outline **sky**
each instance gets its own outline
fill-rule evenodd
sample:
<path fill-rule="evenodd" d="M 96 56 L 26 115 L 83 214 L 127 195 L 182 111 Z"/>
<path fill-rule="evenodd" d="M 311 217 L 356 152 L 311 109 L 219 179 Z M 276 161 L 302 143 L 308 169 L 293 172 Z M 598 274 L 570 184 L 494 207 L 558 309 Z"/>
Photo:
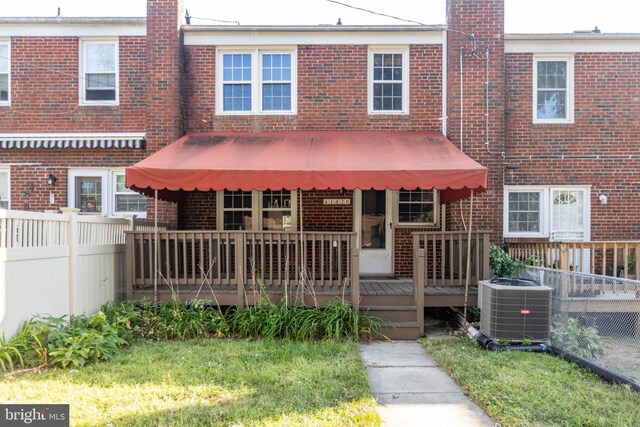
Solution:
<path fill-rule="evenodd" d="M 505 0 L 505 29 L 507 33 L 567 33 L 577 30 L 590 30 L 597 26 L 605 33 L 628 32 L 640 33 L 640 1 L 630 0 Z M 362 25 L 383 25 L 404 24 L 400 21 L 377 16 L 323 0 L 186 0 L 186 6 L 191 16 L 205 19 L 193 19 L 192 24 L 217 24 L 210 19 L 238 21 L 243 25 L 304 25 L 335 24 L 339 17 L 343 24 Z M 1 0 L 0 16 L 55 16 L 60 6 L 62 16 L 145 16 L 146 0 L 110 0 L 106 1 L 90 0 Z M 443 24 L 445 20 L 445 0 L 339 0 L 344 3 L 427 24 Z"/>

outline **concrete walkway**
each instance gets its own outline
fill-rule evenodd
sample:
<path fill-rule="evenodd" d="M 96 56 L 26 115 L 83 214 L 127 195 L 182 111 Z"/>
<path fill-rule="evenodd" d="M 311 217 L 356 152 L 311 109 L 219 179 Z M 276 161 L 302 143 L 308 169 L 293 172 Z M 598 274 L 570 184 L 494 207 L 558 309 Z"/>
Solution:
<path fill-rule="evenodd" d="M 378 411 L 385 426 L 398 426 L 402 427 L 417 426 L 490 426 L 494 425 L 490 418 L 472 401 L 465 395 L 448 373 L 438 366 L 433 358 L 428 354 L 421 344 L 415 341 L 395 341 L 360 344 L 360 352 L 365 365 L 371 388 L 378 403 Z"/>

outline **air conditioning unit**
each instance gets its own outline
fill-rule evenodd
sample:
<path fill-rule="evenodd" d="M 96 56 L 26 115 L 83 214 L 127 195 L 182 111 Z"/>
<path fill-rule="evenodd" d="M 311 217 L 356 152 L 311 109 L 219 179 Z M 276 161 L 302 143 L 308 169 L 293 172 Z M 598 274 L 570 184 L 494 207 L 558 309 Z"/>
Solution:
<path fill-rule="evenodd" d="M 546 286 L 542 286 L 531 280 L 499 278 L 488 281 L 479 281 L 479 297 L 478 304 L 481 309 L 481 320 L 480 331 L 490 339 L 521 342 L 527 340 L 534 342 L 548 342 L 550 338 L 551 314 L 551 297 L 552 289 Z"/>

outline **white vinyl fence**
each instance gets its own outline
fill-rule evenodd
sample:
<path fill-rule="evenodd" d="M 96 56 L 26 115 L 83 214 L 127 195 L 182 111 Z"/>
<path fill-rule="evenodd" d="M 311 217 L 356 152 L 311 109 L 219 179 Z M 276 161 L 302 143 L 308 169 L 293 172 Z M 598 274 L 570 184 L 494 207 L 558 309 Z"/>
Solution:
<path fill-rule="evenodd" d="M 124 288 L 125 254 L 125 231 L 149 228 L 149 223 L 137 221 L 132 217 L 124 219 L 110 219 L 98 216 L 80 215 L 72 209 L 66 209 L 63 214 L 0 210 L 0 329 L 8 338 L 17 332 L 25 321 L 39 314 L 58 316 L 69 314 L 94 314 L 105 303 L 116 298 L 118 292 Z"/>

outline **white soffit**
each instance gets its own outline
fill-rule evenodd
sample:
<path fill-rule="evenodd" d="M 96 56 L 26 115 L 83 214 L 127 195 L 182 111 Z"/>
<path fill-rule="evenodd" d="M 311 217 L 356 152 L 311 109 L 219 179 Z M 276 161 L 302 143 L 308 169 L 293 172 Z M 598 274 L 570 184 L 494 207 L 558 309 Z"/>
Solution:
<path fill-rule="evenodd" d="M 49 18 L 0 18 L 0 37 L 20 36 L 25 37 L 52 36 L 66 36 L 87 37 L 94 36 L 98 37 L 105 36 L 146 36 L 146 20 L 142 18 L 70 18 L 63 19 Z"/>
<path fill-rule="evenodd" d="M 272 46 L 285 45 L 385 45 L 430 44 L 440 45 L 443 43 L 442 30 L 427 29 L 405 30 L 375 29 L 371 28 L 363 29 L 344 29 L 336 30 L 331 26 L 331 30 L 317 29 L 306 29 L 302 30 L 293 28 L 277 30 L 249 29 L 242 31 L 236 29 L 232 31 L 196 29 L 186 27 L 184 33 L 184 45 L 193 45 L 238 46 L 253 46 L 268 45 Z"/>
<path fill-rule="evenodd" d="M 640 34 L 511 34 L 505 36 L 505 53 L 577 53 L 581 52 L 585 53 L 626 52 L 640 52 Z"/>

